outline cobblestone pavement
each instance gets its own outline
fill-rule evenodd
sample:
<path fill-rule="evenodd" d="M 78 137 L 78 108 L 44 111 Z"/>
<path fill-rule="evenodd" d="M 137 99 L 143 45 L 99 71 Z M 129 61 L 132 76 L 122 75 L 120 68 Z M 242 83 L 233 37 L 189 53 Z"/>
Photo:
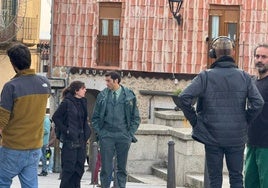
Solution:
<path fill-rule="evenodd" d="M 51 173 L 53 174 L 49 174 L 46 176 L 39 176 L 38 179 L 39 184 L 39 188 L 59 188 L 60 180 L 58 179 L 59 177 L 59 173 Z M 91 173 L 89 172 L 85 172 L 83 177 L 81 181 L 81 188 L 97 188 L 97 186 L 95 185 L 90 185 L 91 181 Z M 163 188 L 167 186 L 159 185 L 151 185 L 138 183 L 128 182 L 126 187 L 129 188 Z M 18 177 L 13 178 L 13 182 L 11 188 L 21 188 L 20 183 Z M 41 170 L 40 168 L 39 172 Z"/>

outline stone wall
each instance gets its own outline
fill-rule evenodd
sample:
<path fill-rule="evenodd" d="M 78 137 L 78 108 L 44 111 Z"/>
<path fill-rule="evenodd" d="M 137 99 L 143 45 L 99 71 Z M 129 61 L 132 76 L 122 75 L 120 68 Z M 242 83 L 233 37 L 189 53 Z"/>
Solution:
<path fill-rule="evenodd" d="M 192 128 L 174 128 L 162 125 L 148 124 L 141 124 L 136 134 L 138 142 L 134 144 L 132 144 L 129 152 L 128 163 L 128 174 L 151 174 L 152 165 L 157 165 L 161 164 L 168 159 L 168 141 L 175 141 L 174 150 L 176 182 L 176 186 L 184 186 L 186 182 L 186 174 L 202 174 L 204 171 L 204 149 L 203 145 L 193 140 L 191 136 Z"/>

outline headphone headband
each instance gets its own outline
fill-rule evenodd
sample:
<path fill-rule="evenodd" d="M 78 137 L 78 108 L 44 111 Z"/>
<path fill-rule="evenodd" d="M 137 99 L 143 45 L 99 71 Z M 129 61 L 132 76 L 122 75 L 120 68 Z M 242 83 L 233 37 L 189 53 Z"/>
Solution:
<path fill-rule="evenodd" d="M 232 44 L 233 48 L 235 47 L 234 41 L 230 38 L 226 36 L 219 36 L 215 38 L 214 38 L 211 43 L 211 48 L 213 48 L 213 46 L 217 40 L 218 41 L 220 39 L 225 39 L 229 40 Z"/>
<path fill-rule="evenodd" d="M 216 49 L 215 51 L 216 46 L 215 46 L 218 40 L 222 39 L 227 40 L 230 42 L 231 42 L 232 48 L 236 48 L 235 47 L 234 41 L 230 38 L 226 36 L 219 36 L 214 39 L 212 41 L 210 46 L 209 55 L 210 58 L 217 58 L 216 53 Z M 224 48 L 221 50 L 226 51 L 227 51 L 227 49 L 225 50 Z"/>

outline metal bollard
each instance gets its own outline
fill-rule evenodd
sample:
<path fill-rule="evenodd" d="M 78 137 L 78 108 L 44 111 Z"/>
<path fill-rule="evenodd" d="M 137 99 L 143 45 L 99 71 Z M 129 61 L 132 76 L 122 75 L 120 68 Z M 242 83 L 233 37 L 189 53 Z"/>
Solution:
<path fill-rule="evenodd" d="M 94 175 L 96 166 L 97 158 L 98 150 L 98 146 L 97 142 L 94 142 L 93 145 L 92 152 L 92 156 L 91 171 L 91 184 L 98 184 L 98 182 L 94 182 Z"/>
<path fill-rule="evenodd" d="M 168 161 L 167 178 L 167 188 L 176 188 L 175 171 L 175 160 L 174 145 L 175 145 L 174 141 L 169 141 L 168 144 Z"/>
<path fill-rule="evenodd" d="M 55 141 L 54 154 L 54 160 L 53 158 L 54 162 L 54 166 L 53 168 L 54 172 L 58 173 L 61 172 L 61 150 L 59 146 L 60 145 L 60 141 L 58 139 Z"/>

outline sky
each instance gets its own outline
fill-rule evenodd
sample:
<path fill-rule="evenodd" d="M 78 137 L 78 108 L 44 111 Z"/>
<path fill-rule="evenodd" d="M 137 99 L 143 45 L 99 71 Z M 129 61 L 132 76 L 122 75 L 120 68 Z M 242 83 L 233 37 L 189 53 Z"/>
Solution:
<path fill-rule="evenodd" d="M 41 0 L 41 12 L 40 29 L 40 33 L 39 38 L 42 40 L 48 40 L 50 39 L 51 17 L 51 8 L 52 0 Z"/>

